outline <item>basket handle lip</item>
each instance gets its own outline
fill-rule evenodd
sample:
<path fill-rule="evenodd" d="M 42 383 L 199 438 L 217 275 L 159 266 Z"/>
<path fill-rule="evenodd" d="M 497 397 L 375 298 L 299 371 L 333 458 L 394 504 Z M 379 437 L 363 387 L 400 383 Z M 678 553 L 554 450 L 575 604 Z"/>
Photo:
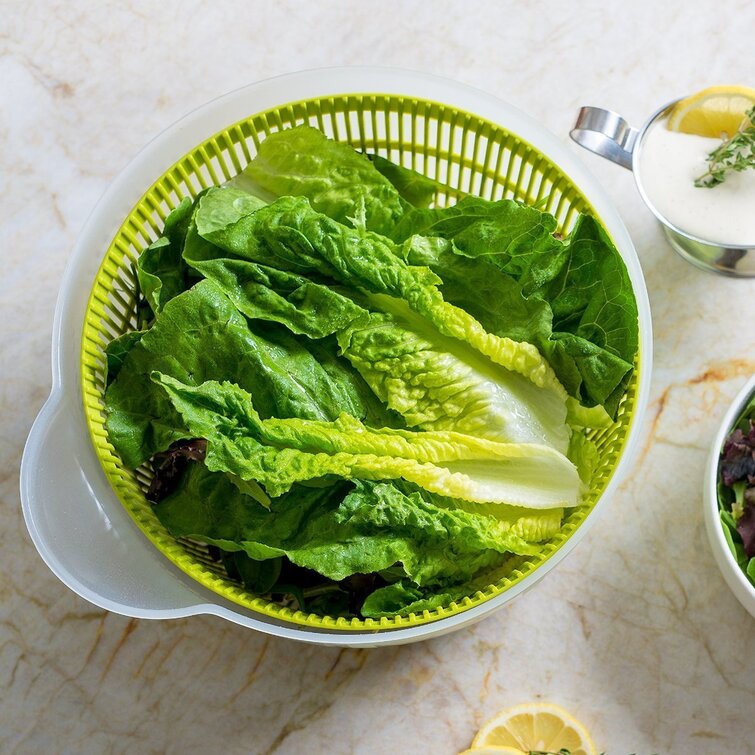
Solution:
<path fill-rule="evenodd" d="M 107 610 L 138 618 L 170 618 L 203 612 L 204 601 L 192 584 L 180 579 L 181 572 L 155 550 L 134 524 L 108 485 L 82 423 L 60 388 L 54 388 L 35 421 L 24 448 L 20 473 L 20 493 L 23 515 L 31 540 L 45 563 L 62 582 L 81 597 Z M 157 579 L 145 579 L 147 564 L 151 575 L 158 574 Z M 161 569 L 155 570 L 153 561 L 159 561 Z M 175 574 L 167 574 L 166 569 L 175 570 Z"/>

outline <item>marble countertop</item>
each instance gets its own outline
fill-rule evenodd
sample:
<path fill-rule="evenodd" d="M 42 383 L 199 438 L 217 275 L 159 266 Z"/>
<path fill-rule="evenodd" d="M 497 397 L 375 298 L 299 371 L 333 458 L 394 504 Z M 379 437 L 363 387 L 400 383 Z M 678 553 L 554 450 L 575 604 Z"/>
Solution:
<path fill-rule="evenodd" d="M 208 617 L 162 622 L 131 620 L 99 610 L 71 593 L 43 566 L 26 533 L 19 506 L 18 467 L 25 436 L 50 387 L 51 321 L 60 277 L 82 223 L 111 179 L 146 141 L 189 110 L 230 89 L 279 73 L 328 65 L 381 64 L 431 71 L 477 86 L 518 105 L 564 139 L 580 104 L 608 106 L 637 123 L 663 102 L 709 84 L 746 81 L 755 71 L 755 5 L 751 1 L 703 3 L 637 1 L 630 10 L 606 3 L 499 3 L 405 2 L 161 2 L 88 3 L 33 0 L 3 3 L 0 18 L 0 207 L 3 266 L 0 288 L 2 382 L 0 386 L 0 537 L 5 577 L 0 582 L 0 747 L 2 753 L 453 753 L 466 748 L 480 723 L 502 707 L 533 700 L 557 701 L 586 723 L 599 747 L 614 753 L 755 753 L 755 625 L 726 587 L 707 546 L 701 508 L 703 465 L 715 427 L 730 400 L 755 369 L 755 282 L 725 279 L 697 270 L 675 255 L 639 198 L 629 173 L 585 153 L 581 155 L 618 206 L 635 242 L 646 275 L 655 326 L 655 367 L 643 449 L 626 481 L 579 548 L 542 583 L 471 629 L 413 646 L 373 650 L 322 649 L 278 640 Z"/>

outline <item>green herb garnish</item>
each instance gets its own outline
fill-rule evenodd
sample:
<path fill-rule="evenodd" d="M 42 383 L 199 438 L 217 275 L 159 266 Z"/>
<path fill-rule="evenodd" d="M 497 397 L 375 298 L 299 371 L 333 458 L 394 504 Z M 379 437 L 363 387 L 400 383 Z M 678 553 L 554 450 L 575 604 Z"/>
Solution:
<path fill-rule="evenodd" d="M 723 183 L 729 172 L 740 172 L 750 168 L 755 168 L 755 105 L 747 113 L 740 127 L 734 135 L 710 153 L 707 158 L 708 164 L 708 170 L 694 181 L 695 187 L 706 188 L 711 188 Z"/>

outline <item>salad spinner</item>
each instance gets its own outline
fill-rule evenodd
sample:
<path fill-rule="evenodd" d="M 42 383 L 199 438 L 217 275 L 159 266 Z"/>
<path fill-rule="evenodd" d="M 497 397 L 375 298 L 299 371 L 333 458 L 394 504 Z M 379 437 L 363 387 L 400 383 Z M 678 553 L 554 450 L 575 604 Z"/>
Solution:
<path fill-rule="evenodd" d="M 631 457 L 647 401 L 651 354 L 651 329 L 647 295 L 637 255 L 622 222 L 601 189 L 561 142 L 515 108 L 482 92 L 432 76 L 391 69 L 347 68 L 304 72 L 275 78 L 230 93 L 189 114 L 150 143 L 112 184 L 89 218 L 65 273 L 56 311 L 53 338 L 53 389 L 29 436 L 22 463 L 21 490 L 25 519 L 35 545 L 51 570 L 76 593 L 103 608 L 134 617 L 169 618 L 211 613 L 274 635 L 333 645 L 366 646 L 407 642 L 447 632 L 480 619 L 535 583 L 576 545 L 616 486 Z M 135 327 L 136 290 L 134 260 L 160 233 L 167 214 L 184 198 L 230 179 L 245 168 L 268 133 L 307 122 L 331 137 L 423 173 L 441 183 L 435 205 L 446 205 L 467 193 L 494 200 L 511 198 L 540 206 L 557 217 L 560 232 L 567 233 L 580 212 L 594 213 L 610 234 L 627 267 L 638 306 L 640 344 L 635 369 L 613 426 L 593 433 L 601 458 L 580 505 L 565 518 L 560 533 L 506 578 L 447 606 L 410 616 L 375 619 L 333 617 L 303 612 L 257 597 L 227 576 L 202 543 L 174 539 L 158 520 L 144 494 L 151 475 L 146 467 L 135 471 L 125 468 L 109 442 L 104 424 L 104 348 L 111 339 Z"/>

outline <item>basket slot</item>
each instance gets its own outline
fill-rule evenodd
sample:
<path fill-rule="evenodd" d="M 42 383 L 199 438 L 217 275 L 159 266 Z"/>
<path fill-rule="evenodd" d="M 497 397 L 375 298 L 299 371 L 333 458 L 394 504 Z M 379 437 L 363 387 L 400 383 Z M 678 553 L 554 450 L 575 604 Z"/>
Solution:
<path fill-rule="evenodd" d="M 350 125 L 348 119 L 342 110 L 334 110 L 332 115 L 333 131 L 337 140 L 351 143 Z"/>
<path fill-rule="evenodd" d="M 206 182 L 203 176 L 199 173 L 195 172 L 194 167 L 198 163 L 194 159 L 193 166 L 191 161 L 188 157 L 176 164 L 175 169 L 178 179 L 178 189 L 180 194 L 194 197 L 204 188 L 206 188 Z"/>
<path fill-rule="evenodd" d="M 222 154 L 215 145 L 208 144 L 199 148 L 199 154 L 201 157 L 201 164 L 206 170 L 210 185 L 219 185 L 230 179 L 232 175 L 227 169 L 225 163 L 222 159 Z"/>
<path fill-rule="evenodd" d="M 241 161 L 235 145 L 228 131 L 223 131 L 218 136 L 218 148 L 223 156 L 224 174 L 228 180 L 242 171 L 244 166 Z"/>

